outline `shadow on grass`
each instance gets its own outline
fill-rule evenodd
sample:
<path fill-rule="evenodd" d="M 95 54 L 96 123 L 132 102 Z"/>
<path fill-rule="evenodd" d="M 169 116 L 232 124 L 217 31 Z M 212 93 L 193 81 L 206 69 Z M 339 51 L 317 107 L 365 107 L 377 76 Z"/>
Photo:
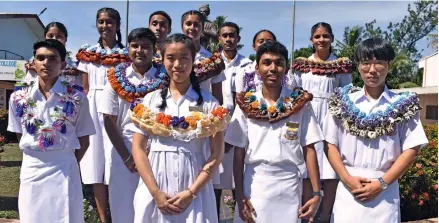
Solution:
<path fill-rule="evenodd" d="M 3 167 L 17 167 L 21 166 L 22 162 L 23 161 L 0 161 L 0 168 Z"/>
<path fill-rule="evenodd" d="M 18 211 L 18 198 L 16 197 L 6 197 L 0 196 L 0 211 Z"/>

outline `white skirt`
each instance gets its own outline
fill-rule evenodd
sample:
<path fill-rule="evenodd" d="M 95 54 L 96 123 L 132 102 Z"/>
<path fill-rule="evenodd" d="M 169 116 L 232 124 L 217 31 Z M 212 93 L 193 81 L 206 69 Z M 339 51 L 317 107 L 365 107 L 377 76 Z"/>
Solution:
<path fill-rule="evenodd" d="M 77 161 L 73 150 L 65 149 L 66 150 L 47 151 L 47 152 L 28 150 L 23 150 L 23 158 L 20 176 L 20 185 L 18 203 L 21 223 L 33 223 L 37 222 L 52 223 L 84 223 L 83 200 L 82 188 Z"/>
<path fill-rule="evenodd" d="M 256 222 L 297 223 L 301 221 L 298 217 L 301 205 L 302 183 L 299 168 L 295 165 L 291 164 L 287 164 L 275 166 L 262 163 L 260 164 L 246 164 L 245 167 L 243 187 L 244 187 L 244 194 L 251 202 L 256 211 L 257 217 L 253 216 Z M 239 212 L 238 205 L 235 205 L 234 223 L 243 223 L 242 219 L 239 216 Z"/>
<path fill-rule="evenodd" d="M 176 215 L 163 215 L 157 207 L 153 198 L 143 181 L 144 180 L 140 180 L 134 197 L 135 223 L 218 223 L 218 218 L 212 182 L 210 180 L 197 195 L 197 197 L 183 213 Z M 154 151 L 155 147 L 151 147 L 149 159 L 153 174 L 160 190 L 168 194 L 172 197 L 190 187 L 197 177 L 206 161 L 204 151 L 193 152 L 180 148 L 176 152 L 166 151 Z"/>
<path fill-rule="evenodd" d="M 399 186 L 397 181 L 389 185 L 387 189 L 383 191 L 372 201 L 364 202 L 357 201 L 344 184 L 340 181 L 337 188 L 335 201 L 331 218 L 331 223 L 368 223 L 372 222 L 381 223 L 397 223 L 401 222 L 400 209 Z M 345 167 L 352 176 L 357 176 L 364 177 L 369 179 L 376 180 L 384 175 L 384 172 L 361 168 Z"/>
<path fill-rule="evenodd" d="M 100 97 L 102 90 L 94 89 L 90 89 L 90 90 L 87 96 L 89 101 L 89 110 L 94 123 L 96 135 L 89 135 L 90 145 L 86 152 L 81 160 L 80 165 L 82 182 L 85 184 L 89 184 L 104 183 L 105 158 L 104 153 L 105 153 L 104 146 L 104 134 L 106 134 L 104 127 L 103 118 L 103 114 L 97 112 L 97 108 L 98 104 L 97 101 Z"/>

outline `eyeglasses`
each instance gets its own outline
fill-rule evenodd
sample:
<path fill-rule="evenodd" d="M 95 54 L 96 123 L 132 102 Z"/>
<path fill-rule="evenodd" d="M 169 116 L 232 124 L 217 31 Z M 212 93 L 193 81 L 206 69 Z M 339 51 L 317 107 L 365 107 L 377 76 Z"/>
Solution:
<path fill-rule="evenodd" d="M 360 62 L 360 69 L 362 69 L 364 71 L 369 71 L 373 63 L 375 71 L 382 71 L 388 67 L 388 61 L 380 60 L 371 60 L 369 61 L 364 61 Z"/>

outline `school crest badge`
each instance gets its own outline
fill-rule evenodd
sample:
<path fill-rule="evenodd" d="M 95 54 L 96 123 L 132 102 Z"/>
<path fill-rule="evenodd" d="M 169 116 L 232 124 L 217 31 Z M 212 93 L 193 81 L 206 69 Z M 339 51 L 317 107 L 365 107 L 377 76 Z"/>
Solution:
<path fill-rule="evenodd" d="M 286 124 L 287 128 L 285 133 L 284 136 L 286 139 L 291 140 L 297 140 L 299 136 L 299 123 L 295 122 L 287 122 Z"/>

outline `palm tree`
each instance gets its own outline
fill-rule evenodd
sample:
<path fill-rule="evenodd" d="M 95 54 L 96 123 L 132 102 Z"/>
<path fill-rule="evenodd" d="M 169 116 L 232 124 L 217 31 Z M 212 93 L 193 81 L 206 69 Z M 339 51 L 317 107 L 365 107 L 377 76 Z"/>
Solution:
<path fill-rule="evenodd" d="M 219 28 L 226 22 L 227 16 L 217 16 L 215 20 L 212 21 L 212 23 L 216 26 L 217 30 L 217 32 L 219 32 Z M 219 48 L 219 43 L 217 39 L 215 42 L 212 42 L 208 44 L 207 49 L 208 50 L 211 52 L 217 51 Z M 239 50 L 245 45 L 240 44 L 238 44 L 237 49 Z M 239 31 L 241 32 L 243 28 L 241 27 L 239 27 Z"/>
<path fill-rule="evenodd" d="M 345 28 L 343 36 L 343 41 L 336 40 L 336 55 L 339 57 L 347 57 L 354 61 L 355 50 L 361 41 L 364 34 L 364 28 L 360 26 L 355 26 L 351 28 L 347 27 Z M 353 75 L 352 73 L 353 83 L 356 86 L 362 86 L 363 82 L 357 70 L 356 65 L 354 62 Z"/>

